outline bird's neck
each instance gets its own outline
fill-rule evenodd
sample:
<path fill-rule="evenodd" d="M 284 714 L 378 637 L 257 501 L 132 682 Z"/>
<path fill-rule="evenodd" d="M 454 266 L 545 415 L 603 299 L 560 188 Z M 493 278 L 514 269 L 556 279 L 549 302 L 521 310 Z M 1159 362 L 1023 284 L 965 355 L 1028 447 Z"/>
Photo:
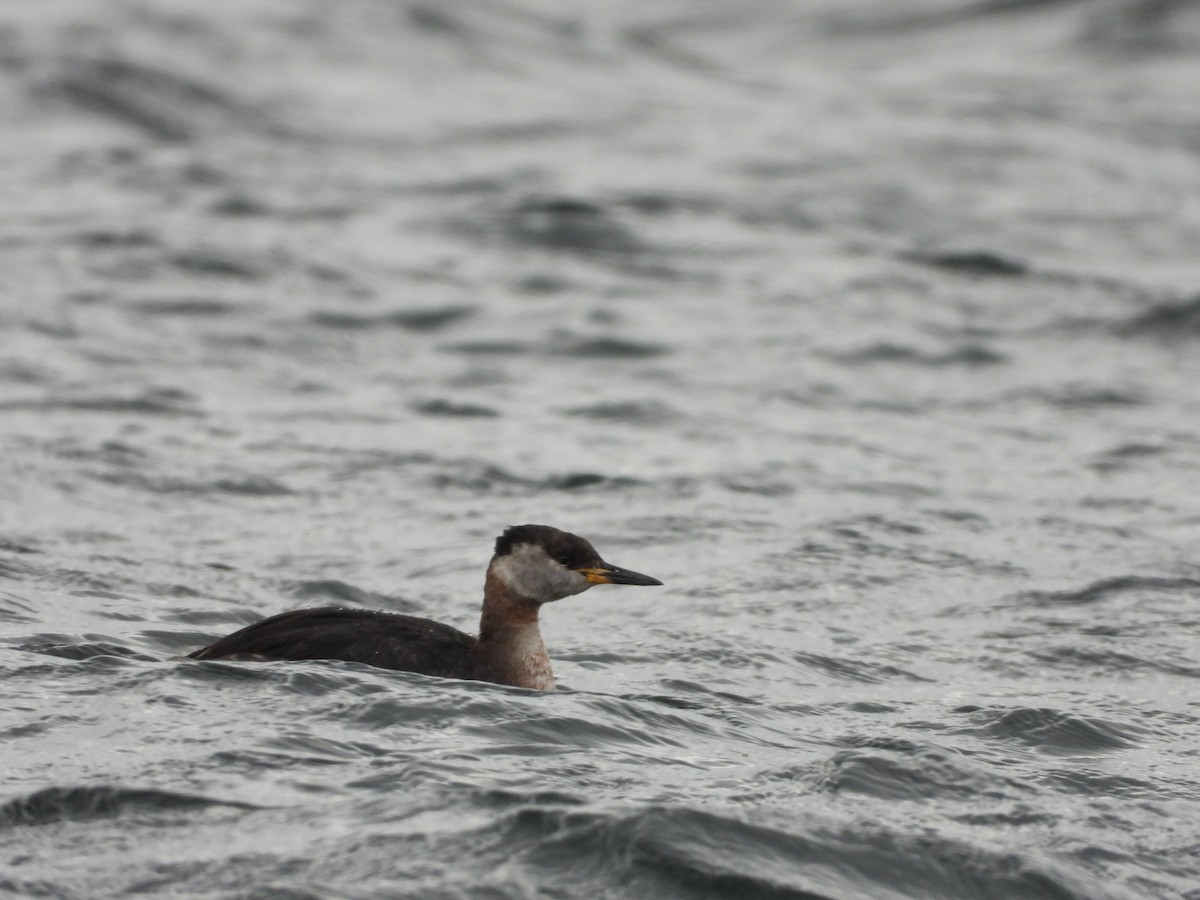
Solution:
<path fill-rule="evenodd" d="M 485 665 L 491 669 L 502 683 L 539 690 L 551 690 L 554 686 L 554 677 L 539 627 L 540 604 L 518 595 L 498 576 L 489 569 L 486 580 L 477 651 Z"/>

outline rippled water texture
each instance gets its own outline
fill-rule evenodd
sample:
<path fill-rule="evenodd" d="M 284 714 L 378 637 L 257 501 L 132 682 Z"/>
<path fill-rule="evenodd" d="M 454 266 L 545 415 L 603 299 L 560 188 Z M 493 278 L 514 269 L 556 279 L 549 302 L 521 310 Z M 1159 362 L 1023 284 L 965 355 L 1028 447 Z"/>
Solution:
<path fill-rule="evenodd" d="M 8 3 L 0 27 L 0 894 L 13 897 L 494 898 L 1200 898 L 1200 502 L 1200 4 L 1191 2 L 1004 0 L 514 3 L 261 0 Z M 589 536 L 608 560 L 663 579 L 663 589 L 601 588 L 548 609 L 544 628 L 562 688 L 551 696 L 332 663 L 192 663 L 180 655 L 259 617 L 296 607 L 340 604 L 420 613 L 472 629 L 491 542 L 504 525 L 542 521 Z"/>

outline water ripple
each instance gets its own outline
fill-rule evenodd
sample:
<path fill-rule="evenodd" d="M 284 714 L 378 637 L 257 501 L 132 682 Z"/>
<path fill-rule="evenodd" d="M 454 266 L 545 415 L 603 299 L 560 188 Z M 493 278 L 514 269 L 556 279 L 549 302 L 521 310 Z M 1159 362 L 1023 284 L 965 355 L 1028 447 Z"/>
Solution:
<path fill-rule="evenodd" d="M 114 786 L 49 787 L 9 801 L 0 806 L 0 828 L 12 828 L 22 826 L 37 826 L 66 821 L 87 821 L 132 815 L 189 814 L 208 808 L 254 809 L 252 805 L 236 801 L 218 800 L 187 794 L 151 789 L 139 789 Z"/>
<path fill-rule="evenodd" d="M 1123 749 L 1137 745 L 1145 736 L 1144 730 L 1127 724 L 1045 708 L 1014 708 L 986 710 L 962 709 L 978 722 L 978 732 L 997 739 L 1014 741 L 1053 752 L 1068 753 L 1104 752 Z"/>

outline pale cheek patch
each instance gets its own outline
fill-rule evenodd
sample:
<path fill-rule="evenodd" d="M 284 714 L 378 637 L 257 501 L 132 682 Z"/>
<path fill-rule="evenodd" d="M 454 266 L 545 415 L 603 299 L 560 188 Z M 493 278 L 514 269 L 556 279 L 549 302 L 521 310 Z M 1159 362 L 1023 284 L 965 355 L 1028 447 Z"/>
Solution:
<path fill-rule="evenodd" d="M 543 602 L 551 601 L 582 592 L 592 585 L 587 578 L 579 573 L 569 569 L 548 557 L 541 548 L 531 545 L 521 545 L 495 563 L 493 571 L 513 592 L 520 596 Z"/>

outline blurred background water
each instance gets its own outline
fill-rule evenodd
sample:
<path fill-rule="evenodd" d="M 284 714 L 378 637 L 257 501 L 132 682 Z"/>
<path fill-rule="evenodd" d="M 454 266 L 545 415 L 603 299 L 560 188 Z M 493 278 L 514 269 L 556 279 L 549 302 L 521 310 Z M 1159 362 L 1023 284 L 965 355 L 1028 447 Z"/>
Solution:
<path fill-rule="evenodd" d="M 4 7 L 0 28 L 0 895 L 18 897 L 329 897 L 1200 898 L 1200 611 L 1200 356 L 1200 4 L 1186 0 L 986 0 L 506 3 L 282 0 L 51 0 Z M 667 582 L 654 592 L 599 589 L 549 609 L 543 625 L 561 687 L 550 696 L 331 663 L 195 663 L 178 658 L 219 634 L 290 607 L 342 604 L 420 613 L 472 630 L 493 537 L 519 522 L 544 522 L 587 535 L 608 558 Z"/>

